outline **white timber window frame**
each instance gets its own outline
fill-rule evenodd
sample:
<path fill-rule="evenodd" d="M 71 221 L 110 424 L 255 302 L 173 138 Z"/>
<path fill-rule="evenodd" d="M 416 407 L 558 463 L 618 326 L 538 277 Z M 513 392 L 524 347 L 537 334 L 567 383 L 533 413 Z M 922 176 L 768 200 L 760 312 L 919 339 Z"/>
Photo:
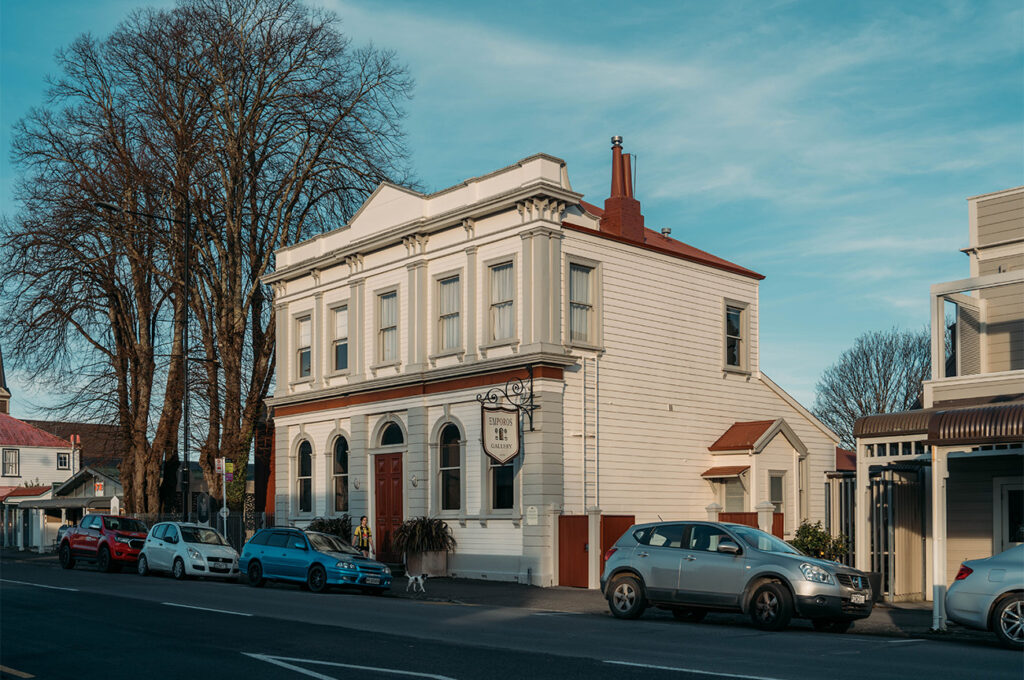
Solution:
<path fill-rule="evenodd" d="M 783 470 L 769 470 L 768 475 L 768 499 L 775 507 L 774 512 L 786 514 L 787 510 L 787 505 L 786 482 L 787 472 Z"/>
<path fill-rule="evenodd" d="M 314 507 L 313 486 L 315 461 L 312 443 L 307 439 L 302 439 L 299 443 L 296 450 L 296 462 L 295 473 L 296 487 L 295 506 L 297 515 L 308 516 L 313 514 Z M 304 468 L 304 460 L 308 456 L 308 468 Z M 304 501 L 308 503 L 308 507 L 304 508 Z M 303 451 L 308 448 L 308 453 Z"/>
<path fill-rule="evenodd" d="M 0 476 L 7 477 L 20 477 L 20 450 L 15 448 L 4 448 L 2 451 L 2 472 L 0 472 Z"/>
<path fill-rule="evenodd" d="M 465 291 L 463 271 L 459 269 L 445 272 L 434 276 L 434 302 L 435 316 L 434 353 L 429 358 L 433 360 L 440 357 L 465 354 L 465 335 L 474 329 L 464 329 L 464 310 Z"/>
<path fill-rule="evenodd" d="M 350 342 L 351 332 L 350 325 L 351 319 L 348 301 L 332 306 L 330 311 L 333 322 L 333 338 L 331 344 L 331 375 L 340 375 L 349 374 L 351 367 L 351 347 Z M 344 365 L 339 367 L 339 357 L 343 352 Z"/>
<path fill-rule="evenodd" d="M 485 348 L 518 343 L 516 316 L 517 312 L 516 300 L 518 289 L 516 259 L 512 255 L 485 263 L 487 274 L 486 281 L 487 300 L 486 341 Z"/>
<path fill-rule="evenodd" d="M 56 458 L 56 466 L 58 470 L 70 470 L 71 464 L 71 452 L 58 452 Z"/>
<path fill-rule="evenodd" d="M 296 362 L 295 369 L 295 378 L 297 382 L 312 381 L 312 313 L 304 312 L 295 317 L 295 326 L 294 337 L 296 350 L 295 355 Z"/>
<path fill-rule="evenodd" d="M 565 310 L 565 345 L 585 349 L 599 350 L 603 349 L 603 300 L 602 289 L 603 275 L 601 262 L 574 255 L 566 255 L 564 269 L 564 295 L 563 306 Z"/>
<path fill-rule="evenodd" d="M 398 285 L 388 288 L 375 291 L 376 309 L 376 352 L 377 362 L 370 368 L 373 370 L 389 366 L 397 366 L 401 364 L 401 357 L 400 318 L 401 312 Z"/>
<path fill-rule="evenodd" d="M 331 510 L 336 515 L 341 515 L 349 512 L 351 495 L 349 485 L 351 450 L 346 435 L 340 434 L 334 438 L 331 448 Z M 343 497 L 344 502 L 339 504 L 339 497 Z M 338 493 L 340 488 L 343 493 Z"/>
<path fill-rule="evenodd" d="M 750 304 L 747 302 L 725 298 L 722 305 L 722 363 L 724 371 L 747 374 L 751 374 L 750 357 Z"/>

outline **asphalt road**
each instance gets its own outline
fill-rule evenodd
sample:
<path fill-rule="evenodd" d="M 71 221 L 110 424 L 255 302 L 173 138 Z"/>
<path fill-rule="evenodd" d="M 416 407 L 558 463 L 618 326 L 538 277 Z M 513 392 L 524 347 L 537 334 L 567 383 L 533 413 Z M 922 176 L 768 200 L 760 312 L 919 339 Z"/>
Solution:
<path fill-rule="evenodd" d="M 4 560 L 0 572 L 0 677 L 77 678 L 282 678 L 452 678 L 457 680 L 516 678 L 674 678 L 679 679 L 748 678 L 788 680 L 812 677 L 862 679 L 940 677 L 944 680 L 982 678 L 1019 680 L 1024 674 L 1024 656 L 990 644 L 813 633 L 802 629 L 767 634 L 751 628 L 679 623 L 662 617 L 623 622 L 607 616 L 451 604 L 337 593 L 316 595 L 291 586 L 272 586 L 257 590 L 237 584 L 99 573 L 87 567 L 66 571 L 40 564 Z"/>

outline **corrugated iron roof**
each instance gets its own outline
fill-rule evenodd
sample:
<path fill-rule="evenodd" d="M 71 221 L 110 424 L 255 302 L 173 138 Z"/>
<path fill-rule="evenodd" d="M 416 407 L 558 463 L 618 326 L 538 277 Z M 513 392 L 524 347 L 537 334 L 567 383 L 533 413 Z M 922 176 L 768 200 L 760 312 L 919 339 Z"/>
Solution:
<path fill-rule="evenodd" d="M 927 434 L 926 442 L 935 445 L 949 445 L 964 444 L 983 445 L 1024 441 L 1024 401 L 1018 400 L 1002 403 L 993 403 L 993 398 L 987 398 L 984 405 L 933 408 L 864 417 L 857 420 L 854 427 L 854 437 L 864 438 L 918 434 Z"/>
<path fill-rule="evenodd" d="M 709 451 L 733 451 L 751 449 L 757 441 L 776 421 L 771 419 L 763 421 L 736 422 L 726 430 L 724 434 L 709 447 Z"/>
<path fill-rule="evenodd" d="M 43 447 L 71 449 L 71 443 L 6 414 L 0 413 L 0 445 L 11 446 Z"/>
<path fill-rule="evenodd" d="M 726 478 L 738 476 L 749 469 L 749 466 L 721 466 L 717 467 L 712 467 L 701 474 L 702 478 Z"/>
<path fill-rule="evenodd" d="M 1024 441 L 1024 402 L 1013 403 L 936 412 L 929 422 L 927 443 L 935 445 L 978 444 L 990 444 L 1011 443 Z"/>
<path fill-rule="evenodd" d="M 53 488 L 50 486 L 34 486 L 30 487 L 19 487 L 5 494 L 0 500 L 1 501 L 11 498 L 24 497 L 31 497 L 38 496 L 50 491 Z"/>

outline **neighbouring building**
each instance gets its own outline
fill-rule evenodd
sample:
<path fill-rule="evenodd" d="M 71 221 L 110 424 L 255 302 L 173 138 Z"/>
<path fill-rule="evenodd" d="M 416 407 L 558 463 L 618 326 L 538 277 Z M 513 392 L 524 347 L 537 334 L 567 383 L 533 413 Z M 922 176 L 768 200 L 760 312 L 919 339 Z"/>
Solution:
<path fill-rule="evenodd" d="M 603 551 L 632 521 L 715 516 L 749 522 L 760 512 L 777 534 L 790 536 L 803 519 L 825 519 L 825 471 L 833 469 L 838 437 L 761 372 L 759 350 L 759 274 L 645 227 L 628 157 L 614 139 L 611 195 L 599 209 L 572 189 L 565 161 L 541 154 L 426 196 L 385 182 L 371 195 L 347 225 L 276 252 L 276 271 L 264 278 L 273 288 L 277 327 L 276 390 L 269 402 L 272 412 L 275 521 L 300 525 L 320 515 L 369 515 L 380 555 L 390 560 L 389 533 L 405 519 L 425 514 L 446 519 L 459 542 L 448 569 L 459 576 L 596 587 Z M 510 461 L 483 451 L 485 433 L 495 447 L 515 441 L 515 428 L 485 427 L 482 401 L 491 389 L 498 402 L 525 401 L 532 415 L 522 415 L 522 448 Z"/>
<path fill-rule="evenodd" d="M 855 512 L 856 516 L 856 564 L 861 569 L 880 572 L 890 599 L 934 599 L 935 628 L 944 627 L 944 593 L 964 560 L 987 557 L 1024 542 L 1024 186 L 968 199 L 969 230 L 969 277 L 930 286 L 932 379 L 923 383 L 923 409 L 860 418 L 854 427 L 857 441 Z"/>

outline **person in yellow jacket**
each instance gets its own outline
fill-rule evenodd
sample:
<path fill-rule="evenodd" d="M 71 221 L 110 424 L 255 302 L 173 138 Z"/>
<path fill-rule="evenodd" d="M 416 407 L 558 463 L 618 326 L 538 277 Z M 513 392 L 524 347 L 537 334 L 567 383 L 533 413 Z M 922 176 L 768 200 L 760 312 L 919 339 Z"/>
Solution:
<path fill-rule="evenodd" d="M 372 531 L 368 525 L 368 519 L 365 515 L 361 517 L 360 523 L 353 532 L 354 546 L 363 553 L 364 557 L 369 557 L 372 550 Z"/>

